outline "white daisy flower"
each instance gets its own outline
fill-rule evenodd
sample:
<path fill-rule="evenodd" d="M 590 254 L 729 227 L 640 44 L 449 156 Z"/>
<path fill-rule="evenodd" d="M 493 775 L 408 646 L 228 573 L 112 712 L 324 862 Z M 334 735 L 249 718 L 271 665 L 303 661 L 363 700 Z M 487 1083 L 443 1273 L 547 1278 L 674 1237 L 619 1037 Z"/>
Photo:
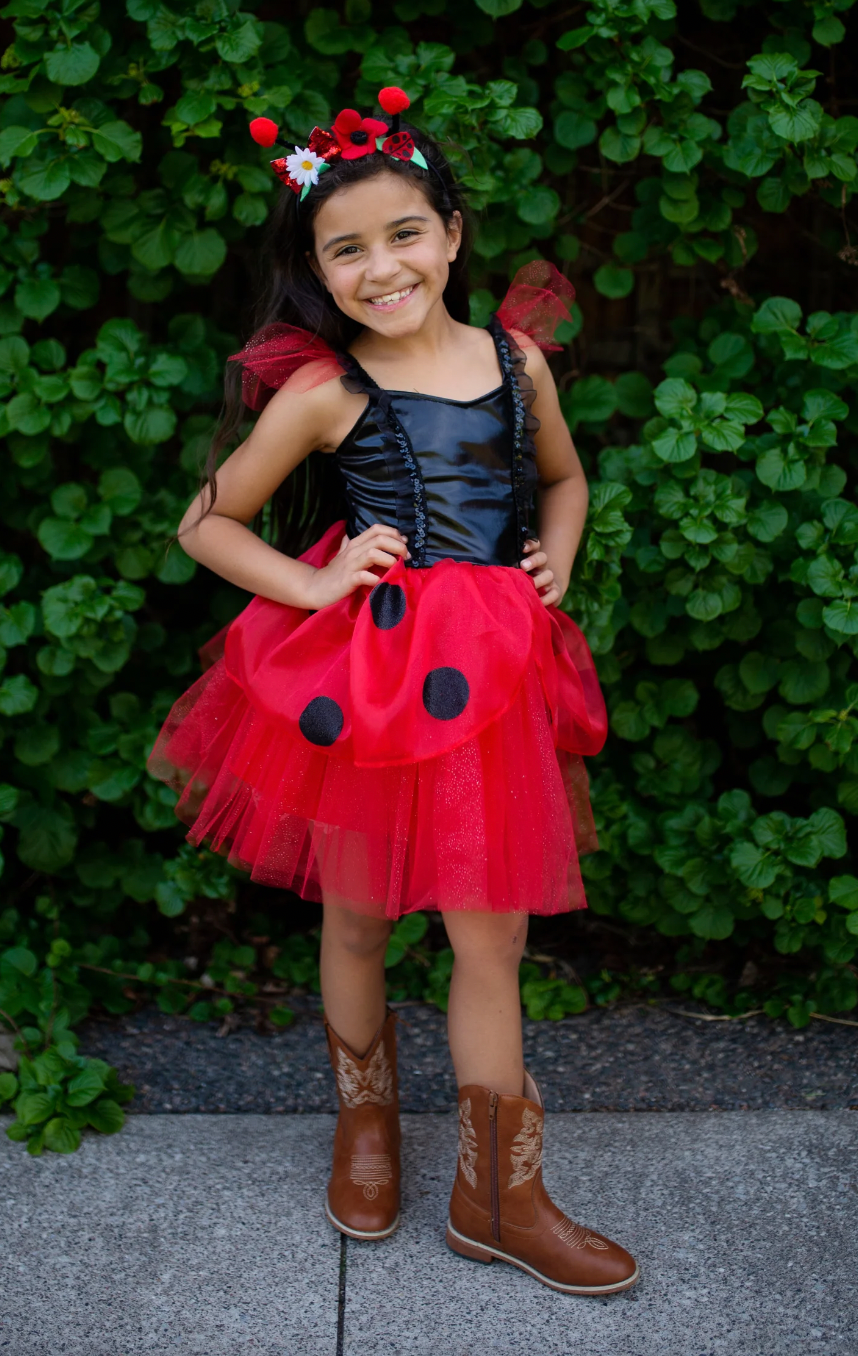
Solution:
<path fill-rule="evenodd" d="M 286 163 L 289 174 L 299 184 L 303 185 L 318 184 L 319 167 L 326 163 L 324 159 L 308 148 L 302 149 L 296 145 L 295 153 L 286 157 Z"/>

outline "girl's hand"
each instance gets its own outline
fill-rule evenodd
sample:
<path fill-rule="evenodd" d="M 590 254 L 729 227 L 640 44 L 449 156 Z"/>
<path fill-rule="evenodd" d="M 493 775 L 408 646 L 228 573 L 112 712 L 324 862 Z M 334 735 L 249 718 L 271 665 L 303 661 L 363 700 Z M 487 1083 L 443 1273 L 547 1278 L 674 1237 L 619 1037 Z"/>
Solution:
<path fill-rule="evenodd" d="M 397 529 L 377 523 L 353 539 L 344 535 L 337 555 L 325 566 L 317 569 L 308 582 L 306 607 L 310 610 L 318 610 L 342 599 L 363 585 L 374 587 L 378 582 L 378 576 L 372 572 L 371 566 L 380 566 L 385 569 L 393 565 L 399 557 L 411 558 L 406 539 Z"/>
<path fill-rule="evenodd" d="M 544 567 L 547 563 L 547 555 L 540 548 L 539 539 L 528 539 L 524 546 L 525 557 L 521 562 L 521 568 L 529 573 L 535 587 L 540 593 L 540 598 L 545 607 L 558 603 L 561 597 L 561 591 L 555 580 L 553 571 Z"/>

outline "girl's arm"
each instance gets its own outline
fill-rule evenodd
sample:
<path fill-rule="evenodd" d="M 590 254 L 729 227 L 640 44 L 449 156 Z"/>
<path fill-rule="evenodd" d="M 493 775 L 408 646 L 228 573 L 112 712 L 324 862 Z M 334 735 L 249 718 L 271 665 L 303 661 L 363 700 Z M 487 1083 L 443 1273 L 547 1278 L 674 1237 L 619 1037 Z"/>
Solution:
<path fill-rule="evenodd" d="M 541 424 L 535 439 L 540 489 L 539 522 L 539 550 L 528 543 L 522 567 L 530 572 L 536 588 L 546 590 L 539 595 L 546 606 L 559 602 L 568 587 L 573 564 L 585 523 L 589 499 L 587 482 L 571 436 L 561 411 L 556 386 L 543 354 L 537 347 L 527 347 L 526 352 L 526 369 L 537 391 L 533 409 Z"/>
<path fill-rule="evenodd" d="M 267 544 L 247 527 L 283 481 L 314 449 L 328 447 L 330 431 L 342 395 L 349 403 L 345 428 L 353 418 L 352 402 L 344 392 L 337 378 L 304 393 L 280 389 L 262 412 L 249 438 L 230 455 L 217 472 L 217 495 L 213 509 L 206 513 L 211 497 L 206 487 L 192 502 L 180 523 L 179 538 L 187 554 L 239 587 L 281 603 L 314 610 L 342 598 L 362 584 L 373 585 L 378 582 L 370 567 L 393 565 L 397 556 L 408 555 L 404 537 L 395 529 L 379 523 L 351 541 L 345 536 L 338 556 L 321 570 L 289 557 Z"/>

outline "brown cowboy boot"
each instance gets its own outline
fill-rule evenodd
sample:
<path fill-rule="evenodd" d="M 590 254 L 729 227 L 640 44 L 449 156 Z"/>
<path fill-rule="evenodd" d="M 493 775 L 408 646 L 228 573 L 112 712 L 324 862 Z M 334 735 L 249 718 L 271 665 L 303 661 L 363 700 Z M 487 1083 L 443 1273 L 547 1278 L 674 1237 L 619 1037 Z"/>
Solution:
<path fill-rule="evenodd" d="M 511 1262 L 554 1290 L 575 1294 L 603 1294 L 630 1288 L 639 1278 L 639 1268 L 629 1253 L 617 1244 L 569 1220 L 551 1200 L 543 1184 L 541 1168 L 544 1114 L 541 1095 L 535 1081 L 525 1072 L 523 1097 L 500 1095 L 478 1085 L 467 1085 L 459 1091 L 459 1165 L 451 1199 L 447 1243 L 453 1250 L 469 1258 L 487 1263 L 495 1259 Z"/>
<path fill-rule="evenodd" d="M 399 1156 L 400 1139 L 394 1014 L 390 1011 L 365 1055 L 358 1059 L 326 1022 L 329 1053 L 336 1077 L 340 1111 L 334 1142 L 332 1173 L 325 1207 L 328 1220 L 337 1230 L 355 1239 L 382 1239 L 393 1233 L 399 1225 L 400 1169 Z"/>

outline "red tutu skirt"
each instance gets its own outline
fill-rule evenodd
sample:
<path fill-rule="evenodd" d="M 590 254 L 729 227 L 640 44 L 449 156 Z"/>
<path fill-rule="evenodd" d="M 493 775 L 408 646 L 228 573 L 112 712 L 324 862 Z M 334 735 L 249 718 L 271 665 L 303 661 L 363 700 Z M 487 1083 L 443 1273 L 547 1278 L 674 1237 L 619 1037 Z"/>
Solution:
<path fill-rule="evenodd" d="M 190 827 L 189 840 L 225 854 L 253 880 L 391 920 L 423 908 L 552 914 L 586 906 L 577 856 L 597 847 L 582 756 L 599 752 L 607 732 L 606 712 L 589 649 L 579 629 L 559 609 L 543 606 L 526 571 L 443 560 L 427 569 L 407 569 L 400 561 L 384 573 L 376 589 L 363 588 L 314 614 L 256 597 L 226 631 L 222 653 L 198 682 L 175 703 L 149 759 L 150 771 L 180 792 L 176 813 Z M 345 526 L 338 522 L 301 559 L 320 567 L 336 554 Z"/>

